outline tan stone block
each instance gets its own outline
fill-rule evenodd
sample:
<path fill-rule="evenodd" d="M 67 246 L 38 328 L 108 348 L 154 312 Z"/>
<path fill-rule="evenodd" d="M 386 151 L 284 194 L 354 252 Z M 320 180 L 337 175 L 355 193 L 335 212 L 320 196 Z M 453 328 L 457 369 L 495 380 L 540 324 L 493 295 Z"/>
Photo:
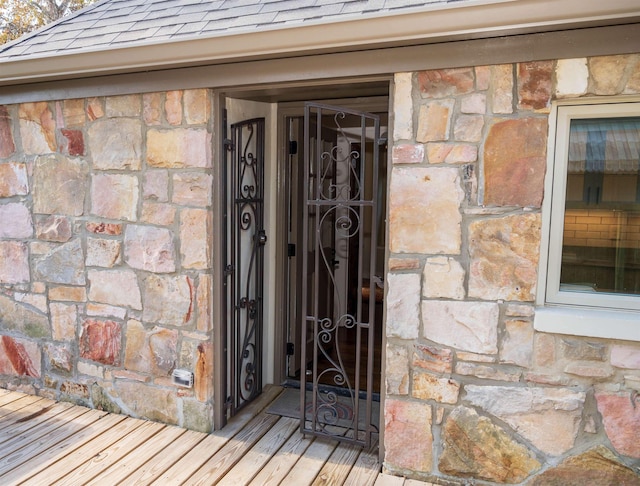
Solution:
<path fill-rule="evenodd" d="M 533 358 L 533 344 L 534 332 L 532 323 L 530 321 L 516 320 L 505 320 L 505 334 L 502 341 L 502 346 L 500 352 L 500 362 L 505 363 L 513 364 L 527 368 L 532 366 Z"/>
<path fill-rule="evenodd" d="M 524 374 L 524 378 L 526 382 L 534 383 L 538 384 L 554 386 L 571 386 L 572 381 L 567 378 L 566 375 L 556 374 L 536 373 L 528 372 Z"/>
<path fill-rule="evenodd" d="M 612 366 L 624 369 L 635 369 L 640 370 L 640 345 L 613 345 L 611 349 L 610 357 Z"/>
<path fill-rule="evenodd" d="M 210 401 L 213 396 L 213 345 L 209 342 L 204 342 L 197 345 L 197 357 L 194 378 L 194 389 L 196 398 L 202 402 Z"/>
<path fill-rule="evenodd" d="M 178 422 L 178 404 L 174 393 L 170 392 L 166 389 L 156 388 L 150 386 L 146 384 L 129 381 L 120 380 L 115 383 L 115 388 L 121 401 L 132 413 L 141 418 L 176 425 Z"/>
<path fill-rule="evenodd" d="M 141 222 L 151 224 L 162 226 L 170 226 L 174 224 L 176 212 L 176 208 L 174 206 L 164 203 L 149 202 L 145 200 L 142 207 Z"/>
<path fill-rule="evenodd" d="M 189 276 L 171 276 L 149 275 L 144 283 L 144 298 L 145 306 L 143 312 L 143 321 L 174 326 L 182 326 L 190 322 L 193 315 L 194 293 L 193 282 Z"/>
<path fill-rule="evenodd" d="M 116 240 L 110 240 L 99 238 L 87 238 L 87 254 L 85 264 L 87 266 L 95 266 L 109 268 L 113 267 L 121 262 L 122 245 L 120 241 Z"/>
<path fill-rule="evenodd" d="M 62 109 L 65 127 L 72 127 L 84 125 L 86 119 L 84 103 L 84 99 L 71 99 L 63 101 L 63 109 Z"/>
<path fill-rule="evenodd" d="M 494 366 L 484 365 L 474 363 L 458 362 L 455 367 L 455 373 L 460 375 L 471 376 L 482 379 L 487 380 L 510 382 L 519 382 L 521 377 L 521 373 L 500 369 Z"/>
<path fill-rule="evenodd" d="M 131 380 L 142 383 L 147 383 L 151 382 L 151 376 L 145 375 L 131 371 L 127 370 L 119 370 L 115 369 L 117 370 L 113 370 L 112 375 L 115 379 L 120 379 Z"/>
<path fill-rule="evenodd" d="M 533 317 L 535 313 L 535 308 L 531 305 L 513 303 L 509 303 L 505 305 L 505 315 L 509 317 Z"/>
<path fill-rule="evenodd" d="M 208 123 L 211 111 L 211 104 L 209 96 L 209 91 L 205 89 L 194 89 L 192 90 L 185 90 L 183 98 L 184 100 L 184 116 L 186 123 L 190 125 Z"/>
<path fill-rule="evenodd" d="M 575 339 L 568 337 L 563 337 L 558 340 L 560 353 L 565 358 L 572 360 L 597 361 L 605 361 L 608 356 L 608 347 L 601 343 L 591 341 L 587 341 L 579 338 Z"/>
<path fill-rule="evenodd" d="M 456 260 L 450 257 L 432 257 L 427 259 L 422 276 L 423 281 L 422 290 L 423 297 L 430 298 L 447 298 L 461 300 L 465 298 L 464 280 L 465 276 L 465 272 L 460 263 Z"/>
<path fill-rule="evenodd" d="M 86 306 L 86 313 L 88 316 L 101 317 L 114 318 L 122 320 L 126 314 L 126 309 L 109 305 L 103 304 L 98 304 L 89 302 Z"/>
<path fill-rule="evenodd" d="M 632 64 L 636 62 L 636 57 L 629 55 L 618 55 L 616 56 L 593 57 L 588 60 L 588 64 L 591 82 L 591 91 L 597 95 L 613 95 L 621 93 L 625 87 L 625 75 Z"/>
<path fill-rule="evenodd" d="M 5 106 L 0 106 L 0 159 L 9 157 L 14 154 L 16 149 L 13 132 L 13 125 L 12 118 L 7 107 Z M 0 182 L 0 195 L 2 192 L 2 182 Z M 1 177 L 0 181 L 2 181 Z"/>
<path fill-rule="evenodd" d="M 555 337 L 551 335 L 542 333 L 536 333 L 534 340 L 534 363 L 538 366 L 550 366 L 554 364 L 556 360 L 556 356 Z"/>
<path fill-rule="evenodd" d="M 468 144 L 431 143 L 430 143 L 427 146 L 427 158 L 430 164 L 436 164 L 444 163 L 451 164 L 460 164 L 476 162 L 478 157 L 478 148 L 476 145 Z"/>
<path fill-rule="evenodd" d="M 162 93 L 147 93 L 143 95 L 143 117 L 147 125 L 160 125 L 162 121 Z"/>
<path fill-rule="evenodd" d="M 23 149 L 26 154 L 33 155 L 39 155 L 48 154 L 56 151 L 57 147 L 55 136 L 56 125 L 54 117 L 47 102 L 38 102 L 34 103 L 24 103 L 19 106 L 19 124 L 22 141 Z"/>
<path fill-rule="evenodd" d="M 92 214 L 109 219 L 122 219 L 130 221 L 136 221 L 137 217 L 137 207 L 139 195 L 139 182 L 136 176 L 125 174 L 94 174 L 91 179 L 91 210 Z"/>
<path fill-rule="evenodd" d="M 414 339 L 418 337 L 419 333 L 420 317 L 420 276 L 417 274 L 388 274 L 386 281 L 386 285 L 388 289 L 386 298 L 387 312 L 387 317 L 386 332 L 388 337 L 397 337 L 403 339 Z"/>
<path fill-rule="evenodd" d="M 513 96 L 514 80 L 513 67 L 510 63 L 503 65 L 495 65 L 491 67 L 492 104 L 492 112 L 496 114 L 508 114 L 513 113 Z"/>
<path fill-rule="evenodd" d="M 15 196 L 26 195 L 29 193 L 29 185 L 26 164 L 11 162 L 0 164 L 0 198 L 7 198 Z"/>
<path fill-rule="evenodd" d="M 211 224 L 211 215 L 208 210 L 200 209 L 182 209 L 180 213 L 180 252 L 183 268 L 198 269 L 207 269 L 211 267 L 211 261 L 209 247 L 209 239 Z"/>
<path fill-rule="evenodd" d="M 105 98 L 105 112 L 108 117 L 139 117 L 141 114 L 141 95 L 135 94 L 131 95 L 113 96 Z"/>
<path fill-rule="evenodd" d="M 0 241 L 0 283 L 5 284 L 16 284 L 28 282 L 30 279 L 30 273 L 28 257 L 28 248 L 25 243 L 17 241 Z"/>
<path fill-rule="evenodd" d="M 103 170 L 139 170 L 142 166 L 142 123 L 136 119 L 106 119 L 93 122 L 87 132 L 87 142 L 91 155 L 94 169 Z"/>
<path fill-rule="evenodd" d="M 440 403 L 455 404 L 457 402 L 461 386 L 459 382 L 450 378 L 439 378 L 426 373 L 419 373 L 413 372 L 412 397 L 425 400 L 433 400 Z"/>
<path fill-rule="evenodd" d="M 389 271 L 413 270 L 417 270 L 421 268 L 422 264 L 421 260 L 414 258 L 390 258 L 388 262 L 388 267 Z"/>
<path fill-rule="evenodd" d="M 624 92 L 626 94 L 635 94 L 640 93 L 640 56 L 636 56 L 637 60 L 635 66 L 631 72 L 628 79 Z M 1 120 L 1 113 L 0 118 Z"/>
<path fill-rule="evenodd" d="M 417 78 L 418 84 L 422 97 L 427 98 L 442 98 L 452 96 L 456 96 L 468 93 L 472 91 L 474 86 L 474 72 L 473 68 L 454 68 L 450 69 L 445 69 L 425 71 L 419 72 Z"/>
<path fill-rule="evenodd" d="M 52 330 L 52 338 L 56 341 L 75 341 L 75 335 L 77 320 L 77 307 L 78 306 L 52 302 L 49 304 L 50 314 L 50 318 Z"/>
<path fill-rule="evenodd" d="M 413 110 L 412 87 L 412 73 L 396 73 L 394 76 L 394 104 L 393 102 L 394 116 L 393 141 L 405 140 L 411 140 L 413 137 Z"/>
<path fill-rule="evenodd" d="M 182 91 L 169 91 L 166 93 L 165 104 L 165 115 L 167 122 L 171 125 L 180 125 L 182 122 Z"/>
<path fill-rule="evenodd" d="M 570 363 L 565 366 L 563 372 L 570 374 L 584 377 L 599 378 L 608 378 L 614 374 L 614 370 L 608 365 L 598 362 L 580 361 Z"/>
<path fill-rule="evenodd" d="M 578 58 L 576 59 L 562 59 L 557 61 L 555 75 L 556 80 L 555 93 L 557 98 L 580 96 L 586 94 L 588 88 L 589 76 L 589 72 L 586 58 Z"/>
<path fill-rule="evenodd" d="M 431 431 L 432 415 L 432 410 L 429 404 L 389 398 L 385 401 L 385 432 L 384 436 L 385 456 L 385 465 L 395 467 L 408 469 L 418 472 L 430 472 L 432 468 L 432 457 L 433 436 Z"/>
<path fill-rule="evenodd" d="M 414 369 L 418 368 L 439 373 L 451 373 L 453 370 L 453 352 L 449 349 L 415 343 L 412 364 Z"/>
<path fill-rule="evenodd" d="M 174 168 L 195 167 L 204 168 L 211 167 L 211 135 L 204 129 L 189 128 L 159 129 L 148 129 L 147 136 L 147 162 L 149 166 L 154 167 Z"/>
<path fill-rule="evenodd" d="M 95 377 L 100 378 L 104 378 L 105 372 L 103 367 L 95 364 L 96 363 L 89 363 L 82 361 L 78 361 L 77 366 L 78 373 L 82 375 L 86 375 Z"/>
<path fill-rule="evenodd" d="M 454 254 L 460 254 L 461 242 L 461 221 L 460 206 L 464 196 L 460 181 L 458 169 L 449 168 L 393 168 L 390 187 L 389 216 L 390 250 L 394 253 Z"/>
<path fill-rule="evenodd" d="M 145 172 L 143 183 L 143 195 L 145 199 L 154 200 L 160 202 L 168 202 L 169 175 L 167 170 L 150 170 Z"/>
<path fill-rule="evenodd" d="M 49 290 L 48 296 L 50 301 L 53 301 L 85 302 L 87 297 L 86 296 L 86 287 L 56 286 L 52 286 Z"/>
<path fill-rule="evenodd" d="M 183 173 L 178 173 L 173 175 L 173 189 L 172 202 L 178 204 L 186 206 L 193 206 L 204 207 L 212 205 L 213 177 L 209 174 L 200 173 L 194 172 L 187 172 Z"/>
<path fill-rule="evenodd" d="M 518 86 L 518 108 L 526 110 L 539 110 L 548 109 L 551 101 L 552 83 L 552 79 L 555 65 L 554 61 L 538 61 L 534 62 L 519 63 L 517 67 L 518 71 L 517 88 Z"/>
<path fill-rule="evenodd" d="M 475 81 L 477 90 L 482 91 L 486 90 L 490 87 L 491 77 L 491 70 L 490 66 L 477 66 L 474 68 L 475 72 Z"/>
<path fill-rule="evenodd" d="M 141 297 L 136 274 L 130 270 L 88 270 L 88 279 L 90 283 L 89 292 L 89 299 L 95 302 L 117 306 L 130 307 L 138 310 L 142 309 Z"/>
<path fill-rule="evenodd" d="M 175 271 L 176 265 L 174 238 L 173 232 L 168 229 L 150 226 L 134 225 L 129 224 L 126 228 L 124 238 L 124 253 L 125 261 L 130 267 L 157 273 L 169 273 Z"/>
<path fill-rule="evenodd" d="M 80 159 L 71 159 L 58 155 L 38 157 L 33 168 L 33 212 L 41 214 L 55 214 L 71 216 L 80 216 L 84 214 L 84 202 L 87 185 L 88 167 L 87 163 Z M 60 192 L 61 187 L 66 189 Z"/>
<path fill-rule="evenodd" d="M 48 369 L 57 373 L 68 374 L 72 372 L 73 368 L 73 357 L 71 349 L 64 345 L 59 345 L 51 343 L 47 343 L 44 347 L 44 351 L 45 363 Z M 64 392 L 61 387 L 61 391 Z"/>
<path fill-rule="evenodd" d="M 87 99 L 87 117 L 91 122 L 104 116 L 104 102 L 102 98 L 94 98 L 96 97 Z"/>
<path fill-rule="evenodd" d="M 199 274 L 196 296 L 197 310 L 197 330 L 203 332 L 207 332 L 211 331 L 212 327 L 211 302 L 211 286 L 212 282 L 211 275 L 207 274 Z"/>
<path fill-rule="evenodd" d="M 386 365 L 385 369 L 386 391 L 387 395 L 408 395 L 409 389 L 409 361 L 407 348 L 402 346 L 397 346 L 387 343 L 386 350 Z"/>
<path fill-rule="evenodd" d="M 486 114 L 486 94 L 482 93 L 473 93 L 473 94 L 466 96 L 461 99 L 460 112 L 466 114 Z"/>
<path fill-rule="evenodd" d="M 128 320 L 126 330 L 126 341 L 124 365 L 126 369 L 157 376 L 168 376 L 177 364 L 177 345 L 178 331 L 157 327 L 147 331 L 140 322 L 133 320 Z"/>
<path fill-rule="evenodd" d="M 449 139 L 449 135 L 451 119 L 454 104 L 454 100 L 443 100 L 441 101 L 433 101 L 420 106 L 416 139 L 419 142 L 445 141 Z"/>
<path fill-rule="evenodd" d="M 479 354 L 475 353 L 467 352 L 458 350 L 455 354 L 459 361 L 464 361 L 486 363 L 494 363 L 497 361 L 496 356 L 492 355 Z"/>
<path fill-rule="evenodd" d="M 479 142 L 482 138 L 482 132 L 484 125 L 484 117 L 481 115 L 461 115 L 456 118 L 454 129 L 454 140 L 462 142 Z"/>
<path fill-rule="evenodd" d="M 485 300 L 534 301 L 537 277 L 541 220 L 539 214 L 522 214 L 472 222 L 469 227 L 469 251 L 470 257 L 469 284 L 469 296 Z"/>

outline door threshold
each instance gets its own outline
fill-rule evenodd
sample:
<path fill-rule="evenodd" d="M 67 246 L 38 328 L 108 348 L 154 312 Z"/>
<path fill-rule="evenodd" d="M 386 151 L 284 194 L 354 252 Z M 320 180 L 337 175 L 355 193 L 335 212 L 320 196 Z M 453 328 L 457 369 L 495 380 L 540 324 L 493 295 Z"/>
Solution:
<path fill-rule="evenodd" d="M 348 389 L 336 386 L 321 384 L 318 387 L 319 391 L 325 393 L 332 392 L 339 396 L 352 396 Z M 300 389 L 302 381 L 290 378 L 286 378 L 281 384 L 282 387 Z M 372 395 L 372 400 L 376 402 L 380 402 L 380 393 L 374 392 Z M 366 391 L 359 391 L 359 399 L 366 399 L 367 395 Z M 311 383 L 307 383 L 306 386 L 307 391 L 312 391 L 313 388 Z"/>

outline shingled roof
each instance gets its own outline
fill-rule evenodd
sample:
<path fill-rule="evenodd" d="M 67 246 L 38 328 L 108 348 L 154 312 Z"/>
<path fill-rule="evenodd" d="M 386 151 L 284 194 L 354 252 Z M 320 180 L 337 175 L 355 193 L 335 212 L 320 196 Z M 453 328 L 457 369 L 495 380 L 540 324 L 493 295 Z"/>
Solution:
<path fill-rule="evenodd" d="M 195 37 L 214 37 L 237 32 L 284 28 L 312 22 L 337 21 L 358 17 L 386 15 L 437 4 L 461 3 L 465 0 L 294 0 L 101 0 L 68 17 L 62 19 L 0 48 L 0 60 L 11 60 L 17 58 L 49 56 L 63 53 L 68 54 L 85 50 L 113 49 L 143 43 L 158 43 L 189 39 Z"/>

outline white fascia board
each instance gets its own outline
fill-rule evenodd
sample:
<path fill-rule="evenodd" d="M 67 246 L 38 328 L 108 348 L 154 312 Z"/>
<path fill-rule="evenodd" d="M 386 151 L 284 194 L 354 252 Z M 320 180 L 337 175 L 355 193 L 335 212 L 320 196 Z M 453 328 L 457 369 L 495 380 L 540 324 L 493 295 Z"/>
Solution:
<path fill-rule="evenodd" d="M 321 53 L 485 37 L 589 26 L 613 24 L 640 19 L 640 2 L 635 0 L 520 0 L 484 0 L 434 6 L 395 14 L 360 16 L 340 20 L 308 23 L 301 25 L 232 33 L 174 41 L 141 43 L 130 47 L 88 50 L 79 53 L 40 57 L 33 56 L 12 61 L 0 62 L 0 85 L 7 85 L 48 80 L 151 70 L 164 68 L 227 63 L 243 60 L 276 58 Z"/>

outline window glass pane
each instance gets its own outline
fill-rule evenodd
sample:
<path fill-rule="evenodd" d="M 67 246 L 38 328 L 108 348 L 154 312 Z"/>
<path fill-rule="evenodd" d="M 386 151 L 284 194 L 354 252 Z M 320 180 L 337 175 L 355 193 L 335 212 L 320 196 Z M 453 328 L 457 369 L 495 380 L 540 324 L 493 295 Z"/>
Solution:
<path fill-rule="evenodd" d="M 640 117 L 589 119 L 575 119 L 571 121 L 569 143 L 560 290 L 640 295 Z"/>

